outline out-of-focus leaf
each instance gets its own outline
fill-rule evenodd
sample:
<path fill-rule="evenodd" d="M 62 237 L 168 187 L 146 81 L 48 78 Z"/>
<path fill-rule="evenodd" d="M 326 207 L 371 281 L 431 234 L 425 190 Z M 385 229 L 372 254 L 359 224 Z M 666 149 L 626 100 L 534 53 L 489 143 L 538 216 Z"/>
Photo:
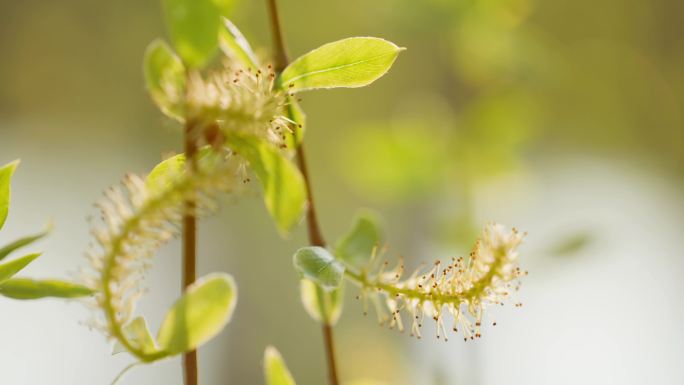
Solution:
<path fill-rule="evenodd" d="M 270 144 L 265 142 L 257 137 L 232 133 L 228 139 L 228 145 L 248 160 L 252 168 L 263 186 L 265 203 L 268 210 L 282 234 L 286 233 L 299 222 L 304 211 L 306 200 L 306 190 L 303 178 L 298 168 L 279 151 Z"/>
<path fill-rule="evenodd" d="M 188 288 L 185 293 L 174 305 L 167 314 L 160 329 L 157 339 L 161 350 L 171 355 L 183 353 L 195 349 L 212 338 L 222 330 L 231 317 L 237 300 L 237 289 L 233 279 L 229 274 L 213 273 L 200 279 Z"/>
<path fill-rule="evenodd" d="M 336 324 L 342 312 L 344 295 L 344 283 L 337 289 L 328 291 L 321 288 L 311 280 L 305 278 L 300 281 L 300 294 L 303 306 L 307 312 L 315 321 L 324 323 L 331 326 Z"/>
<path fill-rule="evenodd" d="M 150 354 L 158 351 L 156 344 L 149 330 L 147 322 L 145 318 L 140 315 L 123 327 L 123 332 L 128 340 L 133 344 L 140 348 L 145 354 Z M 116 342 L 113 348 L 112 355 L 128 351 L 121 343 Z"/>
<path fill-rule="evenodd" d="M 186 72 L 182 62 L 174 53 L 166 43 L 159 39 L 151 42 L 146 51 L 144 59 L 144 72 L 146 84 L 150 96 L 163 113 L 170 117 L 180 121 L 184 121 L 184 113 L 183 100 L 185 99 L 186 85 Z"/>
<path fill-rule="evenodd" d="M 255 70 L 260 68 L 259 61 L 252 49 L 248 41 L 237 27 L 227 18 L 222 18 L 223 26 L 220 31 L 219 40 L 220 47 L 225 54 L 234 60 L 238 61 L 242 66 Z"/>
<path fill-rule="evenodd" d="M 403 49 L 388 41 L 379 38 L 369 37 L 353 37 L 326 44 L 300 57 L 291 63 L 283 72 L 281 76 L 281 85 L 292 92 L 308 90 L 312 89 L 345 87 L 352 88 L 368 85 L 382 76 L 389 70 L 397 56 Z"/>
<path fill-rule="evenodd" d="M 15 170 L 19 163 L 19 159 L 5 165 L 0 168 L 0 229 L 2 229 L 8 214 L 9 207 L 11 194 L 10 193 L 10 187 L 11 179 Z"/>
<path fill-rule="evenodd" d="M 163 0 L 167 24 L 177 52 L 187 66 L 193 68 L 201 68 L 211 59 L 218 47 L 218 38 L 222 15 L 226 16 L 232 4 L 232 0 Z"/>
<path fill-rule="evenodd" d="M 346 133 L 344 141 L 336 158 L 341 172 L 345 178 L 356 191 L 366 196 L 383 201 L 398 201 L 416 199 L 422 199 L 440 187 L 449 165 L 448 151 L 448 142 L 429 127 L 424 126 L 422 122 L 410 121 L 406 120 L 389 126 L 384 124 L 370 124 L 359 127 Z"/>
<path fill-rule="evenodd" d="M 315 246 L 310 246 L 301 248 L 295 252 L 293 259 L 294 266 L 299 271 L 301 275 L 315 282 L 323 288 L 329 290 L 338 288 L 342 283 L 345 268 L 343 264 L 335 259 L 335 258 L 326 248 Z"/>
<path fill-rule="evenodd" d="M 24 268 L 34 260 L 42 254 L 38 253 L 33 253 L 25 256 L 2 264 L 0 264 L 0 284 L 13 276 Z"/>
<path fill-rule="evenodd" d="M 337 243 L 335 247 L 335 256 L 340 259 L 355 266 L 362 266 L 369 262 L 373 253 L 373 249 L 379 246 L 382 236 L 378 221 L 375 215 L 367 210 L 358 214 L 350 231 L 341 238 Z"/>
<path fill-rule="evenodd" d="M 267 385 L 296 385 L 296 384 L 285 363 L 282 357 L 275 347 L 269 346 L 265 349 L 264 360 L 264 373 Z"/>
<path fill-rule="evenodd" d="M 581 231 L 576 233 L 571 234 L 560 240 L 549 249 L 549 254 L 560 256 L 570 256 L 577 253 L 588 246 L 593 241 L 593 237 L 591 233 L 586 231 Z"/>
<path fill-rule="evenodd" d="M 48 234 L 49 230 L 36 234 L 20 238 L 6 245 L 0 249 L 0 260 L 2 260 L 14 251 L 18 249 L 28 245 L 42 238 Z"/>
<path fill-rule="evenodd" d="M 0 284 L 0 294 L 6 297 L 23 300 L 39 299 L 47 297 L 66 298 L 75 298 L 92 295 L 93 291 L 89 288 L 77 284 L 59 280 L 40 280 L 24 278 L 12 278 L 5 281 Z"/>

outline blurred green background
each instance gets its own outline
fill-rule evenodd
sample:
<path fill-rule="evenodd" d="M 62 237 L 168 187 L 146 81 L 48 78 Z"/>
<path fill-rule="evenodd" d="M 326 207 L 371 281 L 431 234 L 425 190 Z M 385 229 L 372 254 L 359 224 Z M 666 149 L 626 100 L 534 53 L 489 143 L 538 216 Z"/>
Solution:
<path fill-rule="evenodd" d="M 293 58 L 326 42 L 350 36 L 379 36 L 406 47 L 389 74 L 368 88 L 303 94 L 303 106 L 308 116 L 307 151 L 324 232 L 331 242 L 349 227 L 356 207 L 371 207 L 383 216 L 391 256 L 404 255 L 410 264 L 464 254 L 485 221 L 494 220 L 530 232 L 522 251 L 522 265 L 530 271 L 519 296 L 523 309 L 494 309 L 498 327 L 486 329 L 477 343 L 443 342 L 426 335 L 421 342 L 377 326 L 373 316 L 364 318 L 351 286 L 336 336 L 343 380 L 373 379 L 388 384 L 676 384 L 684 377 L 681 293 L 684 160 L 684 2 L 669 0 L 536 1 L 532 0 L 280 0 L 286 38 Z M 130 171 L 145 174 L 167 152 L 181 150 L 180 129 L 158 112 L 144 90 L 141 65 L 144 48 L 154 37 L 166 36 L 160 4 L 155 1 L 0 1 L 0 163 L 23 159 L 15 178 L 13 207 L 1 242 L 35 230 L 52 218 L 57 230 L 39 246 L 46 256 L 26 270 L 31 276 L 68 276 L 82 266 L 89 237 L 86 219 L 103 190 Z M 325 369 L 320 330 L 299 305 L 297 274 L 291 268 L 291 253 L 306 242 L 303 225 L 286 241 L 279 237 L 253 188 L 246 198 L 227 197 L 219 214 L 201 223 L 199 272 L 226 271 L 236 276 L 240 292 L 235 317 L 224 333 L 200 350 L 203 384 L 261 384 L 261 355 L 267 343 L 279 347 L 299 384 L 324 384 Z M 0 299 L 0 368 L 6 384 L 107 384 L 131 359 L 122 355 L 112 357 L 103 337 L 77 323 L 91 316 L 80 305 L 51 301 L 28 303 Z M 155 326 L 180 292 L 178 244 L 172 243 L 157 256 L 140 309 Z M 264 56 L 270 44 L 264 1 L 238 1 L 234 21 Z M 133 370 L 122 384 L 181 384 L 179 359 Z"/>

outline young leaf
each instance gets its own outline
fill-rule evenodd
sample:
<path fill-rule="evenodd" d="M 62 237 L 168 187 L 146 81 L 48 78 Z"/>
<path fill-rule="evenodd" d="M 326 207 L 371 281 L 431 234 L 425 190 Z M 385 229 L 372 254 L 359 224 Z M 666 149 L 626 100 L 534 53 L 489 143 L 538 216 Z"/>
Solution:
<path fill-rule="evenodd" d="M 5 165 L 0 168 L 0 229 L 2 229 L 8 214 L 10 199 L 10 185 L 11 179 L 15 170 L 20 161 L 17 160 Z"/>
<path fill-rule="evenodd" d="M 1 248 L 0 249 L 0 261 L 6 257 L 11 253 L 16 250 L 20 248 L 28 245 L 42 238 L 47 235 L 49 230 L 36 234 L 20 238 Z"/>
<path fill-rule="evenodd" d="M 252 49 L 248 41 L 237 27 L 227 18 L 222 18 L 223 26 L 220 30 L 219 37 L 219 46 L 224 53 L 232 59 L 238 61 L 241 65 L 247 69 L 251 69 L 256 70 L 260 68 L 259 61 Z"/>
<path fill-rule="evenodd" d="M 149 330 L 147 322 L 145 318 L 140 315 L 123 327 L 123 333 L 126 335 L 127 339 L 139 347 L 146 354 L 150 354 L 158 351 L 156 344 Z M 126 348 L 117 341 L 113 348 L 112 355 L 127 351 Z"/>
<path fill-rule="evenodd" d="M 147 189 L 151 192 L 159 192 L 169 187 L 175 179 L 179 178 L 185 170 L 185 154 L 181 153 L 170 157 L 157 164 L 148 175 L 145 181 Z M 210 155 L 213 150 L 210 146 L 204 146 L 197 152 L 197 158 L 201 158 Z"/>
<path fill-rule="evenodd" d="M 364 265 L 370 260 L 374 248 L 378 246 L 381 239 L 381 234 L 377 220 L 374 215 L 369 212 L 362 212 L 357 215 L 350 231 L 338 241 L 335 247 L 335 256 L 340 259 L 353 265 L 358 266 Z"/>
<path fill-rule="evenodd" d="M 282 357 L 275 347 L 269 346 L 265 349 L 264 358 L 264 373 L 267 385 L 296 385 L 296 384 L 285 363 Z"/>
<path fill-rule="evenodd" d="M 25 256 L 0 265 L 0 284 L 15 275 L 29 264 L 38 257 L 40 256 L 40 253 L 36 253 L 34 254 L 30 254 Z"/>
<path fill-rule="evenodd" d="M 164 7 L 167 24 L 176 50 L 186 65 L 192 68 L 202 68 L 212 57 L 217 49 L 221 15 L 226 15 L 232 4 L 232 0 L 163 0 Z"/>
<path fill-rule="evenodd" d="M 37 280 L 25 278 L 12 278 L 0 283 L 0 294 L 6 297 L 23 300 L 38 299 L 47 297 L 68 298 L 75 298 L 92 295 L 94 292 L 90 289 L 84 286 L 68 282 L 57 280 Z"/>
<path fill-rule="evenodd" d="M 177 301 L 167 314 L 160 329 L 157 339 L 161 350 L 171 355 L 178 354 L 192 350 L 196 348 L 212 338 L 222 330 L 231 317 L 234 309 L 237 297 L 237 289 L 233 279 L 230 275 L 221 273 L 213 273 L 198 280 L 186 290 L 185 294 Z"/>
<path fill-rule="evenodd" d="M 336 324 L 341 314 L 344 296 L 344 285 L 342 284 L 339 288 L 328 291 L 321 288 L 314 282 L 305 278 L 300 281 L 300 294 L 303 306 L 309 315 L 316 321 L 324 323 L 331 326 Z"/>
<path fill-rule="evenodd" d="M 398 54 L 403 49 L 388 41 L 382 39 L 370 37 L 353 37 L 326 44 L 300 57 L 290 64 L 283 72 L 280 80 L 283 88 L 288 89 L 292 92 L 323 88 L 347 87 L 352 88 L 368 85 L 385 74 L 392 65 Z"/>
<path fill-rule="evenodd" d="M 153 100 L 163 113 L 172 118 L 180 121 L 184 121 L 183 101 L 185 97 L 186 83 L 186 76 L 185 69 L 181 61 L 166 43 L 158 39 L 150 43 L 145 53 L 143 69 L 145 77 L 146 86 L 150 95 Z"/>
<path fill-rule="evenodd" d="M 294 266 L 299 271 L 301 275 L 315 282 L 323 288 L 327 290 L 336 289 L 341 285 L 345 269 L 343 264 L 336 260 L 333 255 L 324 248 L 315 246 L 301 248 L 295 252 L 293 259 Z"/>
<path fill-rule="evenodd" d="M 304 211 L 306 199 L 306 191 L 303 178 L 298 168 L 279 151 L 271 145 L 253 136 L 234 134 L 229 137 L 228 144 L 238 153 L 247 159 L 263 187 L 265 204 L 269 212 L 275 221 L 281 233 L 287 233 L 292 227 L 298 223 Z"/>
<path fill-rule="evenodd" d="M 286 136 L 286 143 L 289 148 L 297 148 L 302 141 L 304 137 L 306 126 L 306 115 L 297 101 L 295 97 L 288 96 L 288 118 L 296 123 L 293 134 Z"/>

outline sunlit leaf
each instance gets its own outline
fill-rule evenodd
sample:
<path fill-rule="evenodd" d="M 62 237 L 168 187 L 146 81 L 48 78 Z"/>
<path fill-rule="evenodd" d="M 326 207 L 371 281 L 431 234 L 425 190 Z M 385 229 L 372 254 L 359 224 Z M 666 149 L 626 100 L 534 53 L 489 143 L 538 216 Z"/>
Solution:
<path fill-rule="evenodd" d="M 296 384 L 285 363 L 282 357 L 275 347 L 269 346 L 265 349 L 264 360 L 264 373 L 267 385 L 296 385 Z"/>
<path fill-rule="evenodd" d="M 300 57 L 291 63 L 283 72 L 281 76 L 281 85 L 293 92 L 322 88 L 351 87 L 359 87 L 367 85 L 381 77 L 389 70 L 397 56 L 403 49 L 388 41 L 379 38 L 367 37 L 353 37 L 326 44 Z"/>
<path fill-rule="evenodd" d="M 222 50 L 225 54 L 234 60 L 238 61 L 243 67 L 247 68 L 256 69 L 260 68 L 259 61 L 252 49 L 248 41 L 237 27 L 229 20 L 225 18 L 222 18 L 223 26 L 220 30 L 219 43 Z"/>
<path fill-rule="evenodd" d="M 6 245 L 0 249 L 0 261 L 9 255 L 9 254 L 18 249 L 28 245 L 42 238 L 47 235 L 49 230 L 36 234 L 20 238 Z"/>
<path fill-rule="evenodd" d="M 158 351 L 156 344 L 149 330 L 147 322 L 145 318 L 140 315 L 123 327 L 123 332 L 128 340 L 133 344 L 140 348 L 146 355 Z M 128 350 L 118 342 L 116 342 L 112 352 L 112 354 L 117 354 Z"/>
<path fill-rule="evenodd" d="M 286 135 L 286 145 L 290 148 L 297 148 L 303 140 L 306 128 L 306 116 L 304 112 L 295 97 L 288 96 L 288 117 L 297 124 L 293 127 L 293 135 Z"/>
<path fill-rule="evenodd" d="M 39 253 L 33 253 L 25 256 L 2 264 L 0 264 L 0 284 L 4 281 L 10 278 L 20 271 L 37 258 L 42 254 Z"/>
<path fill-rule="evenodd" d="M 228 274 L 214 273 L 200 279 L 188 288 L 185 293 L 174 305 L 167 314 L 162 324 L 157 338 L 160 349 L 171 355 L 183 353 L 195 349 L 219 333 L 231 318 L 237 299 L 237 289 L 232 277 Z"/>
<path fill-rule="evenodd" d="M 153 193 L 161 191 L 166 189 L 185 172 L 185 154 L 181 153 L 170 157 L 157 164 L 148 175 L 145 182 L 148 190 Z M 213 150 L 210 146 L 205 146 L 200 149 L 196 155 L 197 159 L 200 159 L 211 154 Z"/>
<path fill-rule="evenodd" d="M 186 71 L 181 61 L 173 52 L 166 43 L 160 40 L 154 40 L 147 48 L 144 59 L 144 71 L 146 86 L 150 95 L 153 100 L 163 113 L 170 117 L 180 121 L 184 120 L 183 101 L 185 97 L 186 83 Z"/>
<path fill-rule="evenodd" d="M 328 291 L 337 288 L 341 285 L 345 269 L 343 264 L 335 259 L 335 258 L 329 251 L 322 247 L 314 246 L 300 248 L 295 253 L 293 259 L 294 266 L 299 271 L 302 276 L 312 280 Z"/>
<path fill-rule="evenodd" d="M 19 163 L 19 161 L 17 160 L 5 165 L 0 168 L 0 229 L 2 229 L 8 214 L 9 207 L 10 201 L 10 185 L 11 179 L 15 170 Z"/>
<path fill-rule="evenodd" d="M 232 4 L 232 0 L 163 0 L 167 24 L 176 50 L 186 65 L 192 68 L 201 68 L 210 60 L 217 50 L 219 30 L 221 22 L 221 16 L 227 14 Z"/>
<path fill-rule="evenodd" d="M 342 237 L 337 243 L 335 247 L 335 256 L 340 259 L 353 265 L 360 266 L 365 265 L 371 258 L 374 248 L 378 247 L 382 237 L 377 218 L 370 212 L 362 212 L 356 215 L 353 225 L 349 232 Z"/>
<path fill-rule="evenodd" d="M 0 283 L 0 294 L 6 297 L 23 300 L 38 299 L 47 297 L 66 298 L 75 298 L 92 295 L 93 291 L 87 287 L 73 283 L 59 280 L 40 280 L 24 278 L 12 278 Z"/>
<path fill-rule="evenodd" d="M 245 135 L 231 134 L 228 143 L 235 151 L 247 159 L 263 186 L 265 205 L 282 233 L 286 233 L 299 222 L 304 211 L 306 199 L 306 190 L 303 178 L 298 168 L 277 149 L 256 137 Z"/>
<path fill-rule="evenodd" d="M 344 287 L 343 283 L 339 288 L 332 290 L 324 290 L 311 280 L 305 278 L 300 281 L 300 294 L 303 306 L 307 312 L 315 321 L 324 323 L 330 325 L 335 325 L 339 319 L 342 310 L 344 295 Z"/>

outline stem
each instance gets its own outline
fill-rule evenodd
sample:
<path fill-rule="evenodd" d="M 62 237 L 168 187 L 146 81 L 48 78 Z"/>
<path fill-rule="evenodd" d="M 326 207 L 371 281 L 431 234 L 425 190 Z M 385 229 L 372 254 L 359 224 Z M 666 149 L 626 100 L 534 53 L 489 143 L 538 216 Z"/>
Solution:
<path fill-rule="evenodd" d="M 314 246 L 325 247 L 325 241 L 321 232 L 317 217 L 303 144 L 301 141 L 297 147 L 297 163 L 305 182 L 305 186 L 307 194 L 307 208 L 306 219 L 309 239 L 309 243 Z M 280 21 L 277 4 L 277 0 L 267 0 L 270 22 L 275 53 L 275 70 L 278 75 L 288 66 L 288 57 Z M 322 322 L 322 329 L 327 360 L 329 380 L 329 385 L 339 385 L 334 347 L 334 341 L 332 325 L 326 322 Z"/>
<path fill-rule="evenodd" d="M 196 280 L 196 257 L 197 235 L 197 220 L 195 214 L 195 201 L 194 197 L 185 201 L 185 209 L 182 221 L 182 237 L 183 259 L 182 265 L 183 273 L 183 291 Z M 184 151 L 186 155 L 187 163 L 187 172 L 192 173 L 197 172 L 197 164 L 195 156 L 197 152 L 197 143 L 194 131 L 194 124 L 191 119 L 187 119 L 184 133 Z M 183 354 L 184 381 L 185 385 L 198 385 L 198 373 L 197 352 L 194 350 Z"/>

